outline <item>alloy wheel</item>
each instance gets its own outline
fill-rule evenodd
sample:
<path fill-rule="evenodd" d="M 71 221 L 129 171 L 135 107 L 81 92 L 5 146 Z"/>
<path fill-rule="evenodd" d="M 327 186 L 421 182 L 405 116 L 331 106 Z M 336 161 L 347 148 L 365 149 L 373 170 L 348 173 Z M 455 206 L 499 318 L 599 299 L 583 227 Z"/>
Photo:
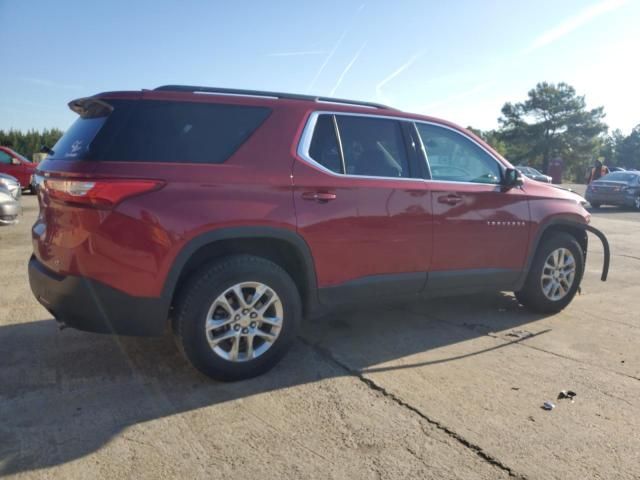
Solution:
<path fill-rule="evenodd" d="M 232 286 L 216 298 L 209 308 L 205 324 L 205 331 L 208 343 L 215 354 L 227 361 L 238 362 L 253 360 L 264 354 L 276 341 L 282 328 L 283 316 L 282 302 L 276 292 L 268 286 L 259 282 L 243 282 Z"/>
<path fill-rule="evenodd" d="M 576 268 L 576 261 L 571 251 L 565 248 L 558 248 L 550 253 L 545 261 L 542 272 L 541 279 L 541 285 L 543 293 L 549 300 L 558 301 L 565 297 L 569 292 L 575 280 Z"/>

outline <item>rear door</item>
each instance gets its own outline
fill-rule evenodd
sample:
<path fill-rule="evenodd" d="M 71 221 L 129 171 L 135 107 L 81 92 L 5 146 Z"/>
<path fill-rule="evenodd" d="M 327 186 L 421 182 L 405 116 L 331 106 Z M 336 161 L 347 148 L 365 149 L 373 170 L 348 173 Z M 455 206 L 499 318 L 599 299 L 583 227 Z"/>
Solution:
<path fill-rule="evenodd" d="M 478 287 L 507 287 L 516 280 L 524 265 L 528 244 L 530 221 L 529 209 L 526 196 L 520 188 L 504 188 L 500 184 L 504 167 L 481 146 L 469 137 L 454 129 L 433 123 L 416 123 L 430 170 L 430 186 L 434 217 L 434 252 L 428 288 L 439 289 Z"/>
<path fill-rule="evenodd" d="M 359 297 L 412 294 L 423 290 L 431 257 L 432 220 L 428 190 L 416 167 L 415 144 L 404 129 L 410 123 L 392 119 L 366 115 L 321 113 L 313 113 L 302 137 L 294 170 L 294 197 L 299 231 L 310 246 L 315 262 L 322 301 L 337 303 Z"/>

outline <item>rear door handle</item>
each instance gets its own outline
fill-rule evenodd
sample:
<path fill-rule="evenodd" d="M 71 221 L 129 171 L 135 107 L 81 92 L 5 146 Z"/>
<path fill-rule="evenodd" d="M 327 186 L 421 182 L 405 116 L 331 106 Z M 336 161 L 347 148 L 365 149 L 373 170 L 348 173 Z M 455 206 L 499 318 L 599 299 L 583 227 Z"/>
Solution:
<path fill-rule="evenodd" d="M 443 195 L 438 197 L 438 199 L 437 199 L 439 203 L 451 205 L 455 205 L 459 203 L 463 200 L 461 196 L 456 194 L 446 194 L 448 195 Z"/>
<path fill-rule="evenodd" d="M 316 201 L 320 203 L 325 203 L 332 200 L 335 200 L 337 197 L 335 193 L 325 192 L 302 192 L 302 198 L 306 200 Z"/>

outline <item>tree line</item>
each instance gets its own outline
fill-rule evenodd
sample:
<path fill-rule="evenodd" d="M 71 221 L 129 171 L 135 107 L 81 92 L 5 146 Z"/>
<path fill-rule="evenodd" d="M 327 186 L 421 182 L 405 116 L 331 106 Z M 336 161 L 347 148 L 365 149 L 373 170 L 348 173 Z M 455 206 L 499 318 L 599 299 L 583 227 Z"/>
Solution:
<path fill-rule="evenodd" d="M 547 174 L 551 160 L 558 158 L 564 162 L 564 178 L 581 181 L 590 167 L 598 160 L 609 166 L 615 166 L 627 169 L 640 169 L 640 123 L 626 137 L 619 129 L 609 133 L 604 119 L 605 115 L 603 107 L 588 109 L 586 105 L 585 96 L 577 94 L 574 88 L 564 82 L 556 84 L 541 82 L 528 92 L 527 98 L 523 101 L 515 103 L 508 102 L 502 107 L 497 129 L 485 131 L 469 128 L 481 137 L 512 163 L 532 166 Z"/>
<path fill-rule="evenodd" d="M 64 133 L 62 130 L 55 128 L 39 131 L 34 129 L 24 132 L 19 130 L 11 129 L 7 131 L 0 129 L 0 145 L 9 147 L 31 160 L 34 153 L 40 152 L 42 145 L 52 147 Z"/>

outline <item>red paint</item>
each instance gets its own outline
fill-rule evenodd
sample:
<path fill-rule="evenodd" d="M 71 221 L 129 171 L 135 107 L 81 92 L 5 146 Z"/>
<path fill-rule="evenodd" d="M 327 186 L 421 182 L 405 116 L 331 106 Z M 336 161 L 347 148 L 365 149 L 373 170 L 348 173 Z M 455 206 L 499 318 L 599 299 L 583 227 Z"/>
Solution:
<path fill-rule="evenodd" d="M 310 247 L 320 288 L 367 276 L 392 273 L 490 268 L 523 269 L 530 242 L 540 226 L 555 215 L 569 216 L 586 223 L 588 214 L 569 193 L 525 178 L 523 188 L 504 189 L 494 185 L 453 183 L 414 179 L 407 180 L 364 178 L 331 175 L 297 157 L 296 148 L 307 117 L 314 110 L 354 112 L 432 121 L 461 131 L 492 151 L 484 142 L 458 126 L 440 120 L 391 110 L 376 110 L 344 105 L 325 105 L 306 101 L 146 91 L 102 94 L 103 98 L 140 98 L 268 106 L 274 110 L 268 119 L 228 161 L 219 165 L 154 163 L 43 161 L 38 170 L 48 174 L 53 178 L 118 179 L 142 179 L 162 182 L 164 187 L 125 199 L 109 209 L 72 205 L 54 200 L 45 188 L 40 193 L 41 214 L 32 231 L 35 257 L 56 273 L 87 276 L 134 296 L 159 297 L 174 260 L 186 243 L 201 234 L 224 227 L 246 225 L 276 227 L 298 232 Z M 511 165 L 494 152 L 500 162 Z"/>
<path fill-rule="evenodd" d="M 0 162 L 0 173 L 11 175 L 18 180 L 22 188 L 28 188 L 30 184 L 31 175 L 36 171 L 36 164 L 30 161 L 10 148 L 0 146 L 0 152 L 3 152 L 12 158 L 12 163 L 8 163 Z"/>

